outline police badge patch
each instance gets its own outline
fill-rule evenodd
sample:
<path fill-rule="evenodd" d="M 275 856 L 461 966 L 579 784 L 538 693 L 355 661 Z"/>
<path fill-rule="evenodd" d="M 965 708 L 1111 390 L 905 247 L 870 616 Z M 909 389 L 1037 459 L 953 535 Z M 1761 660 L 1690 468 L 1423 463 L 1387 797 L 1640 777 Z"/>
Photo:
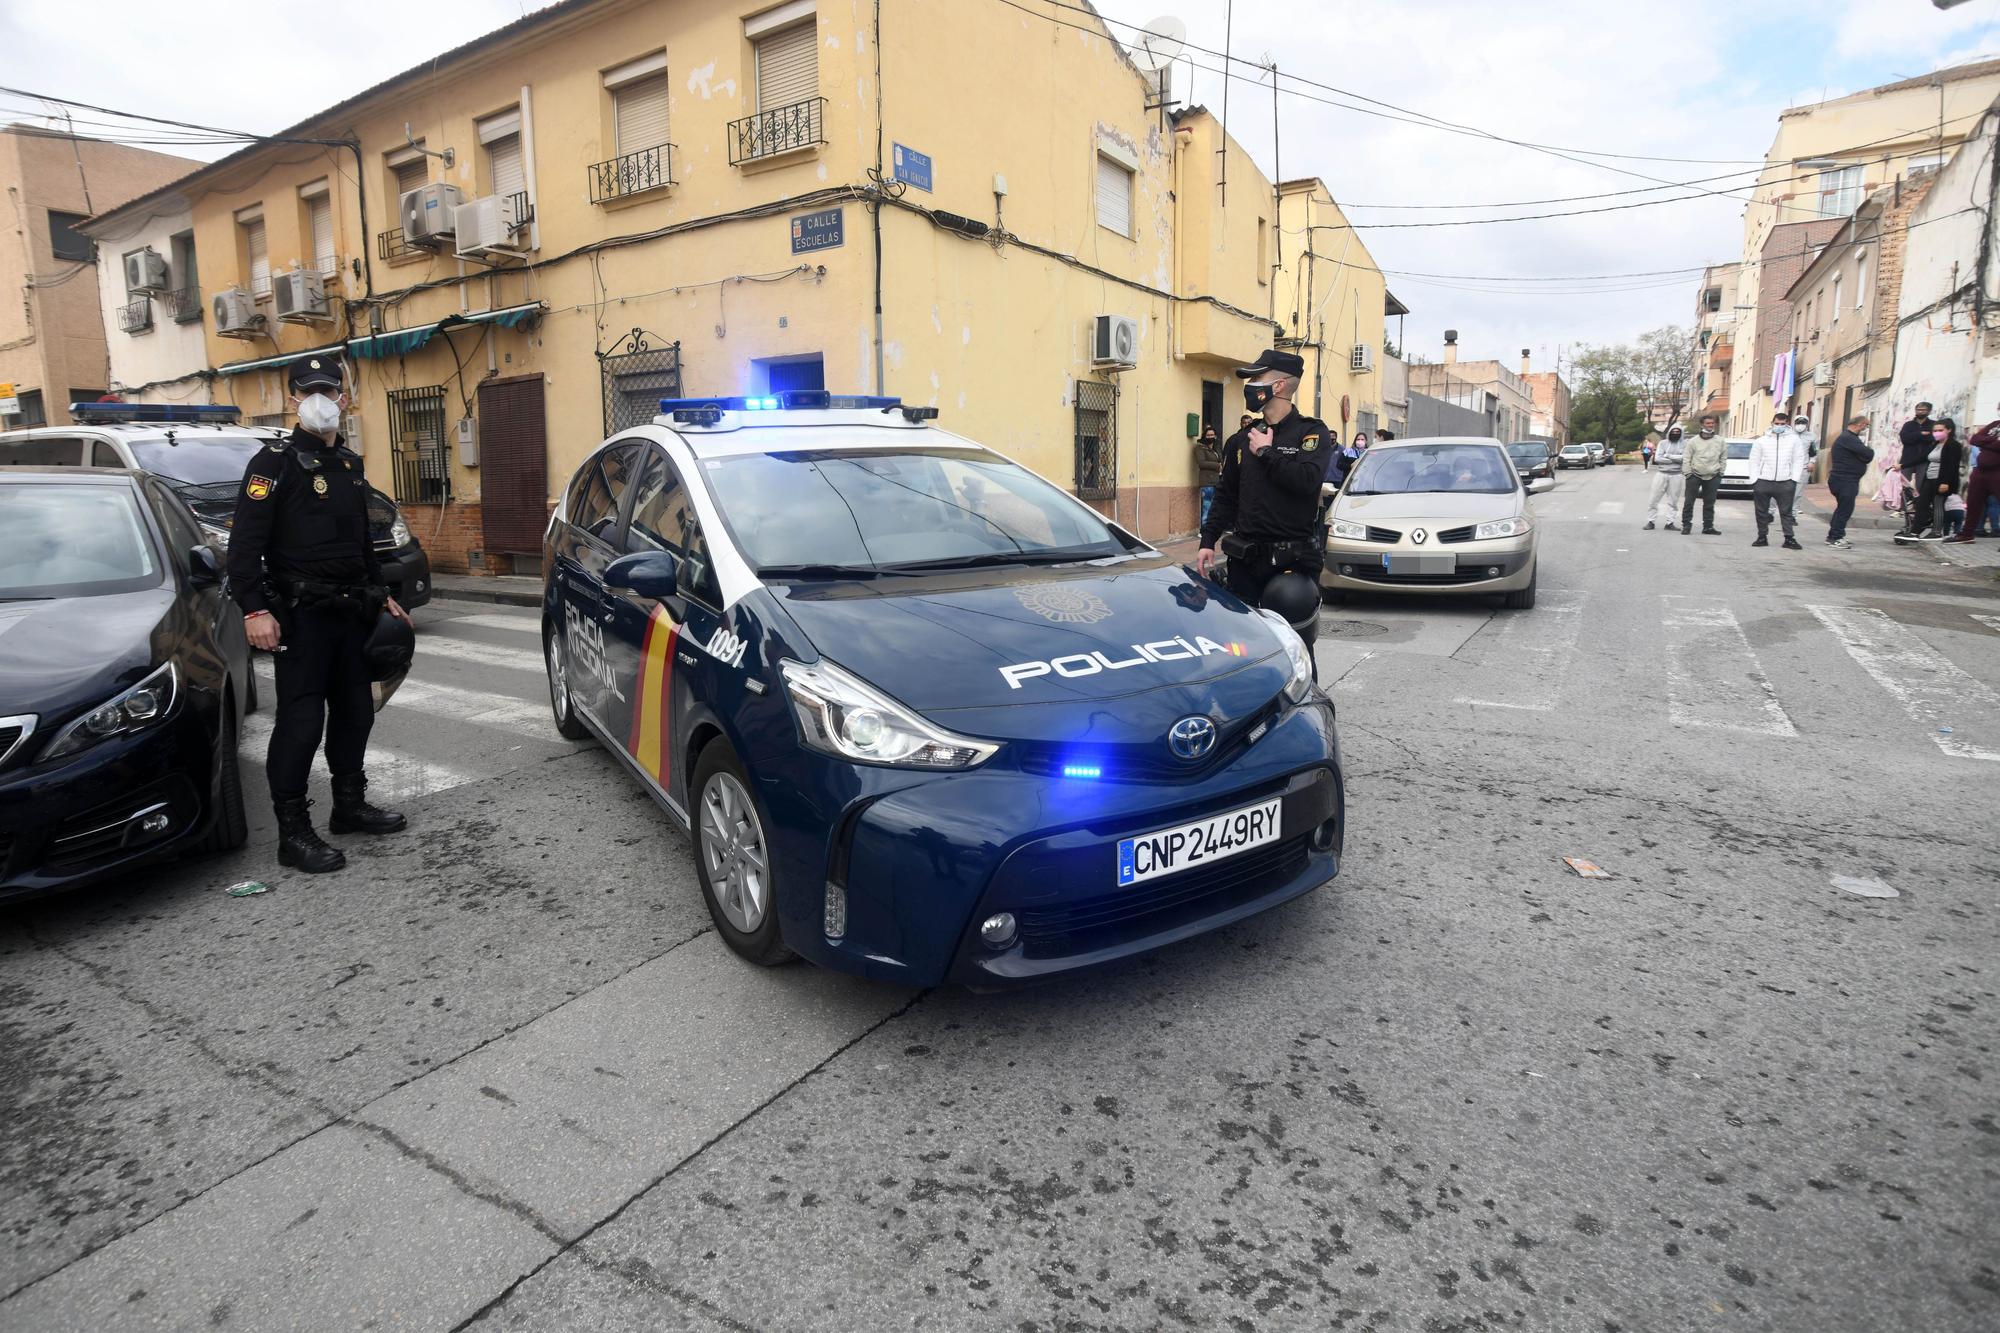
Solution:
<path fill-rule="evenodd" d="M 1302 438 L 1299 446 L 1302 451 L 1309 452 L 1316 450 L 1320 438 L 1316 433 Z"/>
<path fill-rule="evenodd" d="M 315 492 L 319 495 L 323 497 L 328 494 L 329 486 L 325 477 L 315 475 L 313 483 Z"/>
<path fill-rule="evenodd" d="M 1094 623 L 1110 616 L 1113 612 L 1102 599 L 1090 592 L 1057 584 L 1016 587 L 1013 595 L 1025 609 L 1056 623 Z"/>
<path fill-rule="evenodd" d="M 248 479 L 245 489 L 246 496 L 252 500 L 263 500 L 270 494 L 274 483 L 270 478 L 254 475 Z"/>

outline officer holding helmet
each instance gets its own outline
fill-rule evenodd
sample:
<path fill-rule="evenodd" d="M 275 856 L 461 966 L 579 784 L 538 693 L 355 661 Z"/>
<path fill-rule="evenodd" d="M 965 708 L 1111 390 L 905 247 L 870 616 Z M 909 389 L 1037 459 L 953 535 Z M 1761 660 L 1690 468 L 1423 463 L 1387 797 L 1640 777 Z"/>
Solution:
<path fill-rule="evenodd" d="M 380 834 L 402 830 L 405 818 L 367 803 L 363 762 L 374 713 L 372 681 L 398 658 L 406 671 L 413 641 L 409 617 L 386 591 L 368 530 L 366 482 L 361 457 L 345 447 L 337 430 L 347 401 L 342 362 L 329 354 L 294 361 L 289 370 L 290 398 L 299 423 L 288 438 L 270 443 L 250 460 L 237 501 L 228 554 L 230 590 L 243 609 L 249 643 L 275 655 L 276 717 L 267 757 L 267 774 L 279 825 L 281 864 L 314 873 L 339 870 L 345 855 L 319 838 L 310 821 L 307 782 L 322 735 L 335 798 L 329 831 Z"/>
<path fill-rule="evenodd" d="M 1196 566 L 1203 575 L 1212 573 L 1218 541 L 1228 558 L 1226 585 L 1243 600 L 1282 613 L 1309 645 L 1316 631 L 1319 600 L 1318 579 L 1324 563 L 1324 542 L 1319 533 L 1321 487 L 1328 474 L 1328 461 L 1337 446 L 1325 423 L 1299 412 L 1294 402 L 1304 369 L 1300 356 L 1274 349 L 1265 351 L 1255 364 L 1235 372 L 1247 381 L 1244 401 L 1255 417 L 1226 442 L 1214 500 L 1202 528 Z"/>

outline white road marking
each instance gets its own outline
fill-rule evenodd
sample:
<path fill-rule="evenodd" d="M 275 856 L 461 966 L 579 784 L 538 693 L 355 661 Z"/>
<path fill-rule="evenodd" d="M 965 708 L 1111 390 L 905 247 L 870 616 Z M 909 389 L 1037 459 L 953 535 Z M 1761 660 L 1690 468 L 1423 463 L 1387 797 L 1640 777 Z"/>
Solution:
<path fill-rule="evenodd" d="M 365 753 L 364 762 L 372 796 L 385 801 L 399 801 L 438 793 L 475 781 L 477 775 L 451 765 L 425 760 L 387 748 L 370 746 Z M 262 764 L 274 722 L 272 714 L 265 712 L 246 718 L 239 732 L 239 752 L 244 759 Z M 319 760 L 317 767 L 324 769 L 324 760 Z"/>
<path fill-rule="evenodd" d="M 1499 612 L 1485 630 L 1468 641 L 1467 648 L 1477 646 L 1482 662 L 1510 684 L 1522 686 L 1521 698 L 1456 697 L 1455 702 L 1468 705 L 1538 712 L 1551 712 L 1559 696 L 1579 635 L 1583 595 L 1575 592 L 1541 592 L 1533 612 Z"/>
<path fill-rule="evenodd" d="M 511 730 L 524 731 L 542 738 L 553 734 L 552 716 L 539 691 L 531 691 L 527 698 L 410 678 L 399 687 L 384 710 L 402 710 Z M 273 669 L 268 655 L 254 659 L 262 690 L 268 687 L 263 703 L 268 709 L 276 698 Z M 541 665 L 537 657 L 533 665 L 538 671 Z"/>
<path fill-rule="evenodd" d="M 426 660 L 443 658 L 530 672 L 541 675 L 547 671 L 544 661 L 539 651 L 443 637 L 431 630 L 417 640 L 416 657 L 416 670 L 421 673 Z"/>
<path fill-rule="evenodd" d="M 2000 751 L 1980 747 L 1967 737 L 1970 733 L 2000 738 L 2000 694 L 1945 659 L 1911 631 L 1877 609 L 1813 606 L 1808 608 L 1841 643 L 1851 657 L 1921 725 L 1940 749 L 1949 756 L 2000 762 Z"/>
<path fill-rule="evenodd" d="M 1714 728 L 1793 738 L 1798 732 L 1779 702 L 1774 688 L 1732 611 L 1721 605 L 1698 605 L 1691 597 L 1668 595 L 1663 597 L 1670 717 L 1675 725 Z"/>
<path fill-rule="evenodd" d="M 452 625 L 463 625 L 499 629 L 528 634 L 538 634 L 540 629 L 540 617 L 534 611 L 524 608 L 520 615 L 510 615 L 491 613 L 482 613 L 451 617 L 448 623 Z M 427 626 L 426 633 L 432 632 Z"/>
<path fill-rule="evenodd" d="M 1601 501 L 1596 506 L 1596 513 L 1608 515 L 1619 515 L 1624 513 L 1626 506 L 1624 502 L 1618 501 Z"/>
<path fill-rule="evenodd" d="M 2000 615 L 1992 615 L 1972 613 L 1971 618 L 2000 633 Z"/>

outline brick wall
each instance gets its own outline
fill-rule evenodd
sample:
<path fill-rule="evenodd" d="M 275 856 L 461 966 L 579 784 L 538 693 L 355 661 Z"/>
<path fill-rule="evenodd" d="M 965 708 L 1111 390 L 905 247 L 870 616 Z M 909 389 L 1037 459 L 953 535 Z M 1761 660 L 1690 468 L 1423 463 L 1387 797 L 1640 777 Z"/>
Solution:
<path fill-rule="evenodd" d="M 441 518 L 439 506 L 411 504 L 402 507 L 403 517 L 429 556 L 434 572 L 443 574 L 506 575 L 530 571 L 525 567 L 518 567 L 513 554 L 488 556 L 484 548 L 481 504 L 475 502 L 454 502 L 443 506 Z M 552 502 L 547 508 L 551 514 L 554 507 Z"/>
<path fill-rule="evenodd" d="M 1817 251 L 1846 225 L 1843 217 L 1774 226 L 1762 247 L 1756 346 L 1750 383 L 1760 389 L 1769 385 L 1775 356 L 1790 346 L 1792 335 L 1792 307 L 1785 294 L 1817 255 Z M 1738 346 L 1735 354 L 1742 356 L 1746 349 Z M 1768 421 L 1754 423 L 1760 430 Z"/>
<path fill-rule="evenodd" d="M 1866 362 L 1869 385 L 1888 380 L 1892 374 L 1900 313 L 1900 295 L 1907 248 L 1907 223 L 1910 215 L 1936 182 L 1935 174 L 1903 187 L 1900 201 L 1885 212 L 1871 262 L 1872 306 L 1872 332 Z"/>

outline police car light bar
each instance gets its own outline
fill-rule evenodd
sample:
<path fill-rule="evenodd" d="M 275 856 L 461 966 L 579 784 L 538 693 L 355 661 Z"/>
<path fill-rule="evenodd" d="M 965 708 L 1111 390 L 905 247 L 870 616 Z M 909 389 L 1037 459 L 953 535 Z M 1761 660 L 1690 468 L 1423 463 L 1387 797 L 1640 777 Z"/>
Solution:
<path fill-rule="evenodd" d="M 111 403 L 71 403 L 70 410 L 74 419 L 88 423 L 114 423 L 123 422 L 233 424 L 240 420 L 240 409 L 234 406 L 218 405 Z"/>
<path fill-rule="evenodd" d="M 730 396 L 710 398 L 664 398 L 659 400 L 661 412 L 682 421 L 680 413 L 690 411 L 709 412 L 736 411 L 741 412 L 787 410 L 904 410 L 900 397 L 865 395 L 835 395 L 823 390 L 789 390 L 774 395 L 756 396 Z"/>

